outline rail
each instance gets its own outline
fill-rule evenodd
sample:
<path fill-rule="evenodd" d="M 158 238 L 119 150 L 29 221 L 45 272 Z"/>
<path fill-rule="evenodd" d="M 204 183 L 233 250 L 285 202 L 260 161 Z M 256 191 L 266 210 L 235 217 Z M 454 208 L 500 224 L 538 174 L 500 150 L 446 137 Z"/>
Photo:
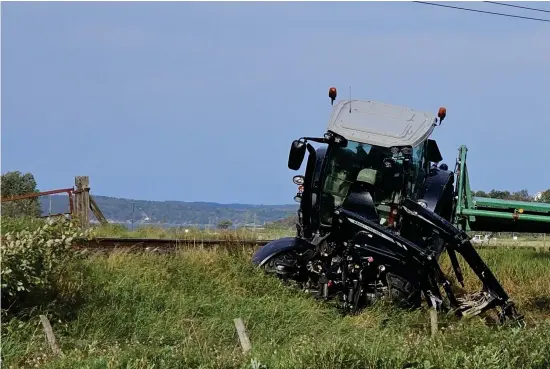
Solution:
<path fill-rule="evenodd" d="M 131 237 L 127 238 L 113 237 L 95 237 L 88 242 L 87 245 L 100 244 L 116 244 L 127 245 L 150 244 L 197 244 L 212 245 L 235 244 L 255 246 L 262 246 L 272 241 L 273 240 L 263 240 L 237 239 L 233 240 L 223 239 L 193 239 L 189 238 L 185 239 L 177 238 L 179 239 L 157 238 L 135 238 Z"/>
<path fill-rule="evenodd" d="M 193 246 L 191 247 L 232 246 L 230 245 L 252 247 L 265 245 L 274 240 L 256 240 L 244 239 L 240 240 L 214 239 L 193 239 L 189 238 L 185 239 L 147 238 L 130 238 L 108 237 L 96 237 L 78 246 L 84 248 L 92 250 L 96 249 L 101 250 L 127 249 L 142 250 L 146 251 L 151 248 L 162 249 L 166 249 Z M 474 244 L 475 249 L 527 249 L 550 252 L 550 246 L 543 246 L 527 245 L 523 246 L 517 245 L 478 245 Z"/>

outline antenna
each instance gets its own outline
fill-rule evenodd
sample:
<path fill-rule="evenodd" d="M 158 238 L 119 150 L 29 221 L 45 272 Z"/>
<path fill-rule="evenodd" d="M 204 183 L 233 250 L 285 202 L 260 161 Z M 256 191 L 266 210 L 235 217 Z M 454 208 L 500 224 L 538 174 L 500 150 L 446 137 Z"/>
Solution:
<path fill-rule="evenodd" d="M 352 101 L 351 96 L 351 84 L 350 86 L 350 106 L 349 113 L 353 112 L 352 111 L 351 106 L 351 99 Z"/>

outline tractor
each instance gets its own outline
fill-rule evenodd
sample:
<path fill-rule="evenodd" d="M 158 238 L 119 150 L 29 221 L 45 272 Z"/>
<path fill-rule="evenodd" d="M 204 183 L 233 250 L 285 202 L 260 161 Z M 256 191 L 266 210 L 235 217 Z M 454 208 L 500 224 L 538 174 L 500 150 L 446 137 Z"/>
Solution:
<path fill-rule="evenodd" d="M 343 100 L 334 104 L 337 92 L 333 86 L 328 92 L 333 106 L 326 131 L 322 137 L 302 137 L 292 142 L 287 167 L 295 172 L 300 169 L 308 152 L 304 175 L 294 175 L 293 182 L 299 187 L 294 199 L 299 203 L 295 236 L 274 240 L 257 250 L 251 259 L 255 265 L 322 299 L 337 298 L 345 313 L 353 313 L 381 299 L 387 299 L 409 308 L 419 308 L 423 300 L 437 311 L 453 311 L 458 317 L 478 315 L 495 308 L 500 322 L 510 319 L 523 325 L 523 317 L 517 311 L 514 303 L 473 246 L 467 231 L 475 228 L 476 220 L 486 226 L 494 218 L 498 223 L 504 219 L 523 224 L 520 219 L 524 216 L 531 230 L 548 230 L 550 222 L 550 206 L 533 205 L 530 214 L 519 213 L 516 204 L 511 202 L 497 210 L 477 210 L 469 192 L 464 147 L 453 171 L 445 164 L 437 144 L 429 135 L 446 119 L 446 108 L 441 107 L 436 115 L 375 101 Z M 465 293 L 459 254 L 483 283 L 482 291 L 472 294 Z M 454 287 L 439 265 L 440 256 L 447 252 L 453 271 L 462 289 Z"/>

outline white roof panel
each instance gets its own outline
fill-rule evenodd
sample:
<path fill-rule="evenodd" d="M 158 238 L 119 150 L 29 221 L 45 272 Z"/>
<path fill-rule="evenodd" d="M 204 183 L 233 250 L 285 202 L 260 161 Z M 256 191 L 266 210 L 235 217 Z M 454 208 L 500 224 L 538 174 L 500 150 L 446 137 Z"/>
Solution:
<path fill-rule="evenodd" d="M 333 131 L 349 140 L 385 147 L 410 145 L 415 146 L 429 137 L 435 125 L 436 119 L 432 114 L 413 110 L 409 108 L 371 101 L 353 100 L 342 100 L 334 106 L 328 125 L 327 130 Z"/>

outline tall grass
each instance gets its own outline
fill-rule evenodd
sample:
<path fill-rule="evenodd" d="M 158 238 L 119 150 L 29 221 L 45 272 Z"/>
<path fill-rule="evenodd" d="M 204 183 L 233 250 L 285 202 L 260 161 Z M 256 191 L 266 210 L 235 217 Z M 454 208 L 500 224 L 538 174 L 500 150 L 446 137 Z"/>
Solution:
<path fill-rule="evenodd" d="M 57 359 L 50 356 L 38 320 L 35 315 L 13 319 L 2 327 L 2 354 L 5 368 L 157 368 L 254 368 L 252 360 L 267 368 L 464 368 L 472 369 L 550 368 L 550 305 L 532 303 L 533 298 L 548 299 L 550 295 L 549 273 L 550 255 L 526 250 L 483 250 L 483 256 L 521 306 L 522 311 L 538 321 L 529 321 L 528 329 L 520 330 L 509 327 L 489 327 L 479 319 L 457 321 L 442 317 L 452 323 L 434 338 L 430 338 L 428 329 L 418 328 L 418 323 L 427 323 L 426 311 L 405 312 L 383 304 L 369 308 L 359 315 L 343 317 L 329 304 L 321 303 L 280 284 L 276 279 L 265 275 L 250 264 L 250 250 L 219 248 L 215 250 L 191 250 L 168 255 L 114 253 L 106 256 L 94 256 L 72 266 L 76 274 L 58 283 L 78 289 L 86 299 L 73 315 L 48 314 L 65 356 Z M 253 347 L 249 356 L 243 357 L 233 323 L 235 317 L 243 318 Z M 467 283 L 473 283 L 470 273 L 466 273 Z"/>
<path fill-rule="evenodd" d="M 133 229 L 129 229 L 123 225 L 113 224 L 103 225 L 94 227 L 94 234 L 99 237 L 143 238 L 176 239 L 198 240 L 209 239 L 248 240 L 265 240 L 294 235 L 296 233 L 295 229 L 285 228 L 270 228 L 254 230 L 241 228 L 237 229 L 205 229 L 178 227 L 164 228 L 160 226 L 150 225 L 140 225 Z"/>

